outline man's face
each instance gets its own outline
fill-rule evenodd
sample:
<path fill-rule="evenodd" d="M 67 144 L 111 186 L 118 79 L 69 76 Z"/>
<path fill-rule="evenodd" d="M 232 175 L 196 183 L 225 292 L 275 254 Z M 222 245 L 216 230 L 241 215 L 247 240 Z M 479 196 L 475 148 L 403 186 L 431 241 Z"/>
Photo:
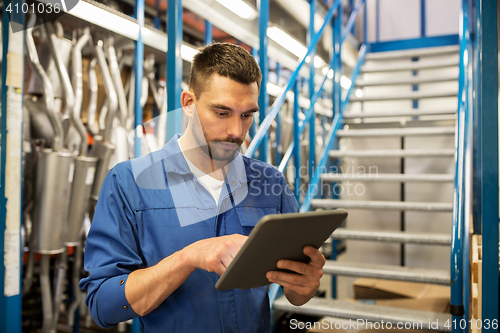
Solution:
<path fill-rule="evenodd" d="M 240 147 L 253 121 L 253 115 L 258 109 L 258 97 L 259 93 L 257 83 L 243 84 L 217 74 L 213 74 L 207 81 L 203 91 L 197 100 L 195 97 L 195 109 L 192 121 L 193 134 L 198 144 L 203 150 L 207 154 L 214 160 L 219 161 L 228 161 L 232 159 L 235 153 Z"/>

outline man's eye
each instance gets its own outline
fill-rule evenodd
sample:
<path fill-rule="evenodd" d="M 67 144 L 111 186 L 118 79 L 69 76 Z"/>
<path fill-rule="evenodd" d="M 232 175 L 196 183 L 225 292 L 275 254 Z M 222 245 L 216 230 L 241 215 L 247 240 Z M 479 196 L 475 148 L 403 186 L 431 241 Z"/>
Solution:
<path fill-rule="evenodd" d="M 226 112 L 217 112 L 219 116 L 225 116 L 229 114 Z"/>
<path fill-rule="evenodd" d="M 242 114 L 242 117 L 245 118 L 249 118 L 253 116 L 253 114 Z"/>

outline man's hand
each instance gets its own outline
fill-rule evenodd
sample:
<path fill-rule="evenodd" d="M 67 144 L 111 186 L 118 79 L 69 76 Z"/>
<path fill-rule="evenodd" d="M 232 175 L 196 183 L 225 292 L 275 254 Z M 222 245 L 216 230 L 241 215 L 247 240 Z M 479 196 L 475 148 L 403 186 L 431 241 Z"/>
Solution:
<path fill-rule="evenodd" d="M 240 234 L 234 234 L 225 236 L 210 238 L 198 241 L 185 248 L 189 252 L 190 261 L 193 267 L 202 269 L 211 272 L 216 272 L 219 276 L 222 275 L 245 242 L 248 237 Z"/>
<path fill-rule="evenodd" d="M 280 260 L 277 264 L 278 268 L 285 269 L 295 272 L 296 273 L 290 273 L 275 271 L 268 272 L 266 276 L 270 282 L 279 284 L 284 287 L 284 294 L 291 303 L 297 306 L 305 304 L 308 300 L 314 296 L 319 286 L 321 277 L 323 276 L 323 271 L 322 269 L 326 261 L 320 251 L 310 246 L 306 246 L 304 249 L 304 253 L 312 259 L 309 263 L 305 263 L 289 260 Z"/>

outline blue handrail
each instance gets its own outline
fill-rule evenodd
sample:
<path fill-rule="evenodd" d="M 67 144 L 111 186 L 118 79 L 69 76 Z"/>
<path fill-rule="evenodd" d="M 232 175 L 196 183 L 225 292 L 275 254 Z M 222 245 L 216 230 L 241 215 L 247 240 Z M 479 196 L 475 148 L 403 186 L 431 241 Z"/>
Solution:
<path fill-rule="evenodd" d="M 451 312 L 455 320 L 459 320 L 463 316 L 464 306 L 463 298 L 464 294 L 463 289 L 463 250 L 462 246 L 464 234 L 463 222 L 464 220 L 464 192 L 463 187 L 464 181 L 463 177 L 464 171 L 463 172 L 465 122 L 466 114 L 466 78 L 466 59 L 464 59 L 464 54 L 467 49 L 467 15 L 463 4 L 461 15 L 460 46 L 459 79 L 457 125 L 457 129 L 455 137 L 456 156 L 455 157 L 455 174 L 453 204 L 452 221 L 452 236 L 450 266 L 451 290 Z M 453 327 L 452 331 L 457 332 L 459 327 Z"/>
<path fill-rule="evenodd" d="M 343 43 L 345 39 L 346 39 L 348 35 L 354 27 L 355 22 L 359 11 L 365 2 L 365 0 L 360 0 L 356 5 L 355 9 L 352 12 L 347 23 L 341 38 L 341 43 Z"/>
<path fill-rule="evenodd" d="M 305 130 L 307 124 L 314 113 L 314 105 L 321 94 L 323 87 L 325 83 L 328 78 L 328 72 L 332 70 L 335 65 L 337 60 L 337 56 L 340 57 L 340 55 L 337 55 L 334 51 L 334 54 L 328 66 L 328 71 L 326 75 L 323 78 L 322 82 L 310 100 L 310 105 L 308 109 L 305 113 L 305 120 L 301 124 L 299 130 L 299 136 L 302 135 Z M 345 31 L 344 37 L 341 38 L 341 45 L 345 41 L 346 37 L 350 31 L 353 27 L 353 23 L 351 23 L 349 27 L 349 22 L 353 22 L 354 22 L 362 4 L 364 4 L 365 0 L 360 0 L 357 5 L 355 10 L 352 13 L 347 24 Z M 295 144 L 292 142 L 289 146 L 278 168 L 279 171 L 284 172 L 287 166 L 292 155 Z"/>
<path fill-rule="evenodd" d="M 276 115 L 280 110 L 286 98 L 286 94 L 292 87 L 298 76 L 300 70 L 305 63 L 307 58 L 315 48 L 328 23 L 332 18 L 335 12 L 340 5 L 341 1 L 340 0 L 336 0 L 326 15 L 325 20 L 322 26 L 311 42 L 306 53 L 295 70 L 292 74 L 285 88 L 276 99 L 271 108 L 270 112 L 262 122 L 255 136 L 252 140 L 244 156 L 253 157 L 258 146 L 264 137 Z"/>
<path fill-rule="evenodd" d="M 354 84 L 351 85 L 341 103 L 341 107 L 339 111 L 332 122 L 332 126 L 328 136 L 327 143 L 325 144 L 321 153 L 321 158 L 314 173 L 314 175 L 311 181 L 304 201 L 300 208 L 300 212 L 310 211 L 311 201 L 315 195 L 314 190 L 316 189 L 320 179 L 321 172 L 329 158 L 329 151 L 336 135 L 336 132 L 342 123 L 343 116 L 342 111 L 347 103 Z M 358 55 L 358 61 L 351 77 L 351 82 L 355 82 L 365 58 L 367 51 L 367 46 L 363 44 Z"/>

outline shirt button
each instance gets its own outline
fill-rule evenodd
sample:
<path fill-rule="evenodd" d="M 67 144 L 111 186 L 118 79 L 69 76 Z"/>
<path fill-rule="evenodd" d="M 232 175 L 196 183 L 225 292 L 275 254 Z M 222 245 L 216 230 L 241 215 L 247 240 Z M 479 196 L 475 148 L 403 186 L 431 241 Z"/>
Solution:
<path fill-rule="evenodd" d="M 127 304 L 126 306 L 125 304 L 123 307 L 124 310 L 127 310 L 128 308 Z"/>
<path fill-rule="evenodd" d="M 233 182 L 232 184 L 233 186 L 236 185 L 236 182 Z"/>
<path fill-rule="evenodd" d="M 120 283 L 120 285 L 123 285 L 124 284 L 124 280 L 121 280 Z"/>

